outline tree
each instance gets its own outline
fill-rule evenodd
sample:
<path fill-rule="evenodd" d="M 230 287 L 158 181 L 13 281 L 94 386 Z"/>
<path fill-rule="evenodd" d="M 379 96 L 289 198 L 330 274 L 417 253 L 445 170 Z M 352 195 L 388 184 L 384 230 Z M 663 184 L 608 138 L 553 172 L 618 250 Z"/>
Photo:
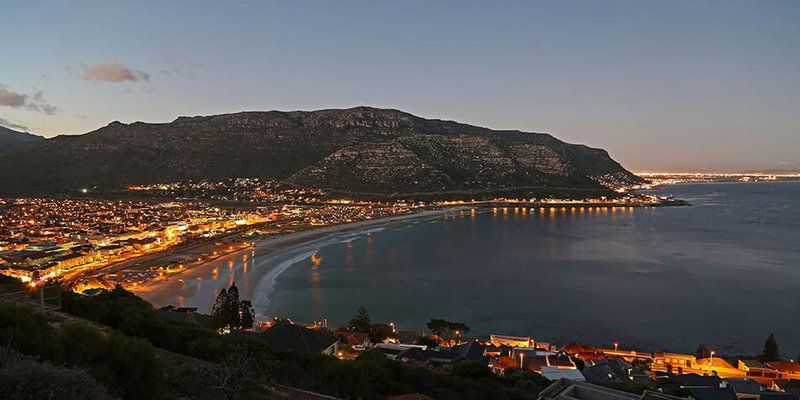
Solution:
<path fill-rule="evenodd" d="M 234 283 L 227 290 L 223 288 L 218 295 L 212 308 L 212 315 L 215 319 L 216 327 L 219 329 L 227 327 L 233 329 L 247 329 L 252 328 L 254 321 L 254 312 L 250 301 L 243 301 L 239 299 L 239 292 Z"/>
<path fill-rule="evenodd" d="M 347 327 L 357 332 L 370 333 L 371 327 L 369 316 L 365 306 L 361 305 L 356 315 L 350 320 Z"/>
<path fill-rule="evenodd" d="M 449 343 L 453 334 L 458 337 L 469 332 L 470 328 L 463 323 L 457 322 L 453 322 L 442 319 L 431 319 L 427 324 L 427 328 Z"/>
<path fill-rule="evenodd" d="M 215 321 L 215 326 L 218 328 L 223 328 L 231 325 L 230 312 L 231 305 L 229 299 L 228 292 L 224 287 L 218 295 L 212 308 L 212 315 Z"/>
<path fill-rule="evenodd" d="M 694 355 L 698 358 L 708 358 L 710 355 L 711 350 L 709 349 L 705 343 L 700 343 L 702 344 L 699 344 Z"/>
<path fill-rule="evenodd" d="M 241 325 L 240 322 L 240 306 L 239 291 L 237 286 L 232 282 L 227 294 L 228 298 L 227 302 L 228 306 L 227 310 L 229 325 L 233 328 L 237 328 Z"/>
<path fill-rule="evenodd" d="M 451 372 L 454 376 L 475 381 L 481 379 L 490 379 L 494 377 L 493 373 L 486 365 L 475 361 L 459 361 L 451 366 Z"/>
<path fill-rule="evenodd" d="M 434 348 L 438 346 L 439 344 L 438 340 L 434 337 L 428 336 L 419 336 L 414 342 L 414 344 L 419 345 L 424 345 L 429 347 L 430 348 Z"/>
<path fill-rule="evenodd" d="M 461 337 L 459 336 L 466 334 L 470 331 L 470 329 L 466 324 L 462 323 L 458 322 L 460 323 L 451 323 L 450 329 L 455 331 L 457 336 Z"/>
<path fill-rule="evenodd" d="M 380 343 L 385 341 L 389 337 L 393 336 L 393 331 L 391 327 L 386 325 L 381 324 L 377 324 L 371 326 L 369 337 L 371 342 L 376 343 Z"/>
<path fill-rule="evenodd" d="M 764 343 L 763 351 L 762 356 L 763 361 L 774 361 L 780 359 L 778 345 L 773 333 L 771 333 Z"/>
<path fill-rule="evenodd" d="M 239 325 L 238 323 L 240 329 L 249 329 L 253 327 L 254 322 L 255 318 L 254 311 L 252 305 L 250 301 L 241 301 L 239 304 Z"/>
<path fill-rule="evenodd" d="M 443 338 L 447 332 L 447 328 L 448 326 L 447 321 L 440 319 L 431 319 L 426 325 L 430 331 L 438 336 Z"/>
<path fill-rule="evenodd" d="M 232 354 L 224 361 L 211 367 L 207 367 L 200 370 L 200 375 L 211 384 L 211 387 L 217 391 L 224 399 L 231 400 L 257 398 L 264 398 L 263 388 L 260 384 L 259 380 L 261 377 L 259 365 L 255 360 L 252 353 L 244 351 L 237 351 Z"/>

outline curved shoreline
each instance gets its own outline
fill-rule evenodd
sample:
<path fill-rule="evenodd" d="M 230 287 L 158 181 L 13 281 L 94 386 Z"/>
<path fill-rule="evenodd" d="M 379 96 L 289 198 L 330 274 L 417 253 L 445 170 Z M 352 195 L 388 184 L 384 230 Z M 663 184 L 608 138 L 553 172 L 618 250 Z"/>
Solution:
<path fill-rule="evenodd" d="M 203 263 L 171 276 L 169 280 L 162 280 L 150 285 L 137 288 L 134 292 L 155 306 L 174 305 L 197 307 L 199 312 L 209 312 L 219 289 L 228 285 L 228 280 L 213 280 L 203 276 L 219 269 L 221 264 L 228 262 L 230 266 L 233 260 L 250 255 L 261 258 L 252 265 L 252 271 L 245 282 L 236 281 L 244 298 L 253 301 L 257 314 L 269 305 L 269 296 L 272 292 L 279 276 L 292 265 L 307 258 L 317 250 L 313 249 L 337 242 L 339 237 L 351 235 L 358 236 L 376 228 L 399 222 L 436 217 L 450 213 L 462 211 L 470 207 L 446 207 L 383 218 L 309 229 L 256 240 L 253 246 Z M 199 286 L 210 283 L 218 285 L 213 292 L 199 295 Z M 233 275 L 240 271 L 230 269 L 231 280 Z M 277 261 L 272 269 L 266 268 Z M 193 295 L 187 299 L 186 292 Z"/>
<path fill-rule="evenodd" d="M 320 248 L 340 241 L 337 237 L 349 235 L 360 235 L 374 228 L 405 221 L 418 220 L 472 210 L 483 210 L 503 207 L 555 208 L 576 207 L 616 208 L 619 204 L 609 202 L 593 204 L 553 203 L 524 203 L 477 202 L 462 204 L 453 204 L 434 209 L 430 209 L 382 218 L 328 226 L 307 228 L 296 232 L 278 234 L 255 240 L 253 246 L 219 256 L 160 280 L 131 289 L 138 295 L 157 307 L 172 305 L 195 307 L 201 312 L 209 312 L 218 291 L 235 281 L 243 298 L 253 302 L 257 316 L 263 316 L 271 304 L 269 297 L 274 290 L 279 276 L 294 264 L 308 258 Z M 250 263 L 250 267 L 237 264 L 234 260 L 243 259 L 243 263 Z M 220 271 L 229 278 L 220 280 L 216 271 Z M 209 286 L 214 286 L 214 290 L 209 293 Z M 642 204 L 633 205 L 627 207 L 646 206 Z M 227 262 L 228 270 L 223 267 Z M 251 255 L 256 261 L 252 262 Z"/>

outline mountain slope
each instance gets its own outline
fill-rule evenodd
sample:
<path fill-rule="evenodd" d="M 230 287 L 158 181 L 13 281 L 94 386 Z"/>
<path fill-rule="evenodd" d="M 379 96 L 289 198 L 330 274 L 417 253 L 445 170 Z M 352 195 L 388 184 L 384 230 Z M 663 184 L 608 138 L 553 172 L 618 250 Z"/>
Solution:
<path fill-rule="evenodd" d="M 0 127 L 0 155 L 9 152 L 20 145 L 37 141 L 44 139 L 42 137 L 25 132 L 20 132 L 1 126 Z"/>
<path fill-rule="evenodd" d="M 596 182 L 599 177 L 612 177 L 621 183 L 637 183 L 639 179 L 610 158 L 604 150 L 564 143 L 547 134 L 492 130 L 448 121 L 423 119 L 397 110 L 358 107 L 353 109 L 304 112 L 248 112 L 201 117 L 181 117 L 170 123 L 114 123 L 84 135 L 62 136 L 21 148 L 0 157 L 0 180 L 7 182 L 6 189 L 20 191 L 49 191 L 91 186 L 113 188 L 131 184 L 238 177 L 258 177 L 283 180 L 296 185 L 355 192 L 386 194 L 520 188 L 525 187 L 565 187 L 595 190 L 603 188 Z"/>

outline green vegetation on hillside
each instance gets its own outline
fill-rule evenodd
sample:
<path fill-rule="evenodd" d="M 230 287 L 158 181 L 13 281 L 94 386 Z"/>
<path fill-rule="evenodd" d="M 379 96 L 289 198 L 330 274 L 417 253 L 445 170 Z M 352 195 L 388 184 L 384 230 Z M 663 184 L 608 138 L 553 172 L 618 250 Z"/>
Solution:
<path fill-rule="evenodd" d="M 164 374 L 151 345 L 142 339 L 128 337 L 114 332 L 107 335 L 82 321 L 58 321 L 28 305 L 10 302 L 0 302 L 0 341 L 16 351 L 50 363 L 84 369 L 97 381 L 108 387 L 112 394 L 125 398 L 161 398 L 165 391 Z M 39 368 L 46 372 L 49 368 L 43 364 Z"/>
<path fill-rule="evenodd" d="M 34 357 L 22 355 L 16 351 L 0 352 L 0 399 L 27 400 L 56 399 L 62 400 L 81 399 L 107 399 L 111 398 L 104 387 L 98 383 L 92 376 L 83 369 L 71 368 L 56 365 L 48 361 L 39 361 Z"/>
<path fill-rule="evenodd" d="M 153 399 L 179 397 L 206 399 L 226 399 L 268 398 L 267 388 L 277 385 L 291 386 L 344 398 L 371 399 L 406 393 L 425 393 L 438 399 L 533 399 L 547 383 L 537 374 L 511 374 L 503 378 L 497 377 L 485 366 L 470 362 L 461 362 L 448 367 L 435 368 L 392 361 L 376 350 L 366 352 L 355 360 L 347 361 L 320 354 L 313 355 L 274 351 L 262 341 L 249 337 L 220 336 L 212 330 L 157 317 L 151 305 L 128 291 L 118 288 L 90 297 L 68 292 L 62 292 L 63 312 L 113 328 L 109 333 L 83 321 L 60 321 L 52 314 L 47 314 L 25 304 L 0 302 L 0 340 L 20 352 L 48 365 L 41 368 L 65 367 L 87 372 L 77 378 L 97 382 L 93 387 L 101 393 L 103 385 L 111 395 L 126 399 Z"/>
<path fill-rule="evenodd" d="M 540 376 L 526 375 L 523 380 L 518 377 L 498 378 L 483 365 L 457 365 L 436 370 L 427 367 L 411 365 L 388 359 L 378 351 L 367 352 L 354 361 L 344 361 L 320 354 L 306 355 L 289 352 L 277 354 L 262 342 L 248 338 L 229 338 L 217 335 L 213 331 L 155 317 L 149 303 L 122 289 L 115 289 L 90 298 L 69 292 L 64 294 L 64 311 L 114 327 L 129 335 L 141 337 L 162 348 L 213 362 L 223 362 L 230 359 L 231 354 L 245 354 L 253 359 L 252 364 L 257 365 L 264 378 L 272 383 L 292 386 L 346 398 L 376 398 L 397 394 L 419 392 L 439 398 L 494 399 L 532 399 L 546 384 Z"/>

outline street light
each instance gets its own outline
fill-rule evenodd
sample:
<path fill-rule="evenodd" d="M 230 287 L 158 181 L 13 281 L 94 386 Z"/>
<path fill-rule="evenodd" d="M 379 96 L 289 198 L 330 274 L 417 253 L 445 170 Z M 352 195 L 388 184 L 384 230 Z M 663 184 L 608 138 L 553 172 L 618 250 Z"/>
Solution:
<path fill-rule="evenodd" d="M 524 369 L 524 365 L 523 361 L 524 357 L 524 353 L 522 352 L 520 352 L 520 369 Z"/>
<path fill-rule="evenodd" d="M 616 342 L 615 341 L 614 346 L 615 351 L 619 350 L 618 349 L 618 345 L 620 345 Z"/>
<path fill-rule="evenodd" d="M 708 362 L 709 367 L 711 365 L 713 361 L 713 357 L 715 353 L 716 352 L 712 351 L 710 353 L 709 364 Z"/>

